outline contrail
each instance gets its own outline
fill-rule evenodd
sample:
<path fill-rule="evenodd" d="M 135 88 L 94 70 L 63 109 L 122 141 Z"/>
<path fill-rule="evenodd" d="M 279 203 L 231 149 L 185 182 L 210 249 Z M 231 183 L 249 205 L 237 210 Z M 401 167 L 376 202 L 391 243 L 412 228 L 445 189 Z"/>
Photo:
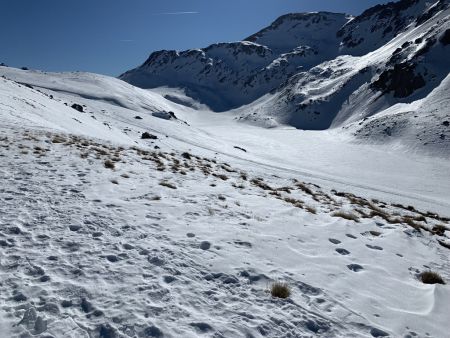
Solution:
<path fill-rule="evenodd" d="M 156 13 L 152 14 L 155 15 L 181 15 L 196 14 L 200 14 L 200 12 L 192 11 L 187 11 L 181 12 L 182 11 L 178 12 L 172 12 Z"/>

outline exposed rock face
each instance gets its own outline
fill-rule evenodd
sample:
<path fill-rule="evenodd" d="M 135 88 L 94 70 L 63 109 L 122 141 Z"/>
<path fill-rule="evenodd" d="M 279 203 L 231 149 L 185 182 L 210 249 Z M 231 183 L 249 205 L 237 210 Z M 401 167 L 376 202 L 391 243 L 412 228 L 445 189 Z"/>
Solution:
<path fill-rule="evenodd" d="M 401 63 L 394 66 L 394 68 L 385 70 L 380 76 L 371 86 L 376 89 L 386 93 L 393 92 L 394 97 L 399 98 L 404 98 L 409 96 L 416 90 L 425 86 L 426 83 L 423 77 L 419 74 L 415 74 L 416 64 Z"/>
<path fill-rule="evenodd" d="M 450 29 L 447 29 L 443 34 L 440 39 L 439 41 L 444 45 L 446 46 L 450 44 Z"/>

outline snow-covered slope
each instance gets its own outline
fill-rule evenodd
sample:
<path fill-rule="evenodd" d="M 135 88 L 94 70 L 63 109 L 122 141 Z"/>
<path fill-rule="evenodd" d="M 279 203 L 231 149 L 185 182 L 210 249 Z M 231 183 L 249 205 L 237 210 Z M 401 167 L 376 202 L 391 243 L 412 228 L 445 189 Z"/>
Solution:
<path fill-rule="evenodd" d="M 236 119 L 267 127 L 289 125 L 300 129 L 321 130 L 332 128 L 346 127 L 355 122 L 365 126 L 365 119 L 377 120 L 377 114 L 386 121 L 385 110 L 396 104 L 408 104 L 425 99 L 436 89 L 450 72 L 450 17 L 449 0 L 404 0 L 373 7 L 355 18 L 341 14 L 325 13 L 289 14 L 281 17 L 268 27 L 241 42 L 217 44 L 204 49 L 181 52 L 169 51 L 156 52 L 141 66 L 122 75 L 121 79 L 144 88 L 163 86 L 184 88 L 186 94 L 220 111 L 235 107 Z M 424 118 L 429 113 L 419 110 L 414 113 L 429 122 L 423 125 L 414 137 L 403 138 L 412 130 L 393 133 L 383 141 L 403 142 L 405 146 L 428 151 L 438 154 L 448 154 L 450 136 L 443 131 L 436 136 L 435 129 L 439 127 L 429 121 L 439 121 L 449 115 L 448 107 L 441 105 L 435 108 L 431 107 L 428 112 L 438 109 L 439 113 L 431 119 Z M 363 131 L 356 133 L 358 140 L 380 141 L 379 132 Z M 407 124 L 417 124 L 420 120 L 413 117 Z M 401 123 L 395 127 L 399 131 L 405 124 Z M 430 96 L 427 102 L 435 102 Z"/>
<path fill-rule="evenodd" d="M 183 52 L 165 51 L 154 53 L 144 65 L 116 79 L 89 73 L 49 73 L 0 67 L 0 338 L 99 338 L 200 337 L 223 338 L 336 337 L 416 337 L 439 338 L 448 336 L 450 209 L 450 34 L 448 1 L 409 0 L 378 6 L 355 18 L 333 13 L 290 14 L 275 21 L 271 26 L 241 42 L 212 45 L 208 48 Z M 287 299 L 272 297 L 269 289 L 277 280 L 289 285 L 291 293 Z M 439 273 L 447 284 L 424 284 L 420 274 L 431 270 Z M 216 114 L 207 105 L 217 110 L 236 109 Z"/>
<path fill-rule="evenodd" d="M 181 92 L 165 88 L 154 92 L 142 90 L 112 78 L 86 73 L 52 74 L 1 67 L 0 77 L 0 180 L 0 329 L 3 337 L 105 338 L 146 337 L 395 337 L 412 336 L 445 337 L 447 330 L 447 310 L 450 294 L 449 285 L 425 285 L 419 281 L 420 272 L 432 269 L 449 281 L 448 264 L 449 220 L 450 161 L 401 153 L 387 147 L 351 144 L 335 131 L 303 132 L 293 129 L 268 130 L 234 121 L 232 114 L 216 114 L 172 102 L 190 102 Z M 287 282 L 293 294 L 286 300 L 273 298 L 266 289 L 276 280 Z M 162 113 L 171 111 L 178 118 L 160 118 Z M 154 138 L 141 139 L 142 132 L 149 132 Z"/>

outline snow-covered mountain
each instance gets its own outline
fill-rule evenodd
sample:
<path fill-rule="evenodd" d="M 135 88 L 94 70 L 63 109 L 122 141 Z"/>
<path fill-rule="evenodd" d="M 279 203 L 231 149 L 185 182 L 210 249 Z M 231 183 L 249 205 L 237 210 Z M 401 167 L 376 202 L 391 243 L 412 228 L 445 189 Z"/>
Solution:
<path fill-rule="evenodd" d="M 281 17 L 268 27 L 240 42 L 214 44 L 206 48 L 190 50 L 182 52 L 172 51 L 153 52 L 143 65 L 120 76 L 122 80 L 143 88 L 152 88 L 162 86 L 182 87 L 186 89 L 189 95 L 207 104 L 215 110 L 221 111 L 247 104 L 278 86 L 294 74 L 326 60 L 334 58 L 339 53 L 339 40 L 336 36 L 336 31 L 351 18 L 343 14 L 322 13 L 292 14 Z"/>
<path fill-rule="evenodd" d="M 241 42 L 217 44 L 204 49 L 183 52 L 167 51 L 153 53 L 142 66 L 123 74 L 120 78 L 135 85 L 145 88 L 164 86 L 184 88 L 187 94 L 219 111 L 235 107 L 238 120 L 246 121 L 267 127 L 289 125 L 302 129 L 320 130 L 338 127 L 354 128 L 349 124 L 357 123 L 355 136 L 374 142 L 398 141 L 423 121 L 428 126 L 406 141 L 415 148 L 423 148 L 439 152 L 447 148 L 450 137 L 447 130 L 436 134 L 448 114 L 448 110 L 437 107 L 439 117 L 429 119 L 419 111 L 406 124 L 396 120 L 400 116 L 392 116 L 389 126 L 385 124 L 387 107 L 392 114 L 398 108 L 390 108 L 398 104 L 409 104 L 420 107 L 420 101 L 433 94 L 434 88 L 445 95 L 450 91 L 441 88 L 448 82 L 443 82 L 450 70 L 450 47 L 449 43 L 450 17 L 449 1 L 405 0 L 373 7 L 355 18 L 341 14 L 324 13 L 292 14 L 281 17 L 268 27 Z M 387 132 L 382 137 L 376 125 L 382 125 Z M 378 115 L 383 116 L 383 122 L 377 123 Z M 435 102 L 430 96 L 427 102 Z"/>
<path fill-rule="evenodd" d="M 448 336 L 450 217 L 450 38 L 448 1 L 407 0 L 374 7 L 357 17 L 328 13 L 289 14 L 241 42 L 216 44 L 204 49 L 181 52 L 165 51 L 154 53 L 144 65 L 117 78 L 81 72 L 56 73 L 0 67 L 0 338 L 220 338 L 255 338 L 306 337 L 341 338 L 416 337 L 439 338 Z M 291 290 L 287 298 L 272 296 L 271 287 L 280 281 Z M 431 271 L 439 274 L 444 285 L 425 279 Z M 214 114 L 210 107 L 220 110 L 235 109 Z"/>

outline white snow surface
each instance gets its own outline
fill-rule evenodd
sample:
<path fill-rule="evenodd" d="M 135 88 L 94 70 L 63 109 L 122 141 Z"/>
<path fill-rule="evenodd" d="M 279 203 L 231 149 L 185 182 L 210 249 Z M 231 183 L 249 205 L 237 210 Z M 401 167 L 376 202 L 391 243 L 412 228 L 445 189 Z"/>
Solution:
<path fill-rule="evenodd" d="M 195 103 L 180 91 L 139 89 L 113 78 L 85 73 L 45 73 L 0 67 L 0 77 L 0 173 L 0 328 L 2 337 L 381 337 L 447 337 L 450 286 L 422 284 L 418 276 L 423 271 L 434 270 L 450 281 L 448 249 L 438 243 L 449 244 L 450 160 L 444 157 L 431 157 L 422 152 L 412 153 L 394 144 L 366 144 L 355 142 L 350 132 L 340 130 L 304 131 L 286 127 L 265 129 L 235 121 L 236 112 L 216 114 Z M 292 288 L 289 299 L 274 299 L 267 290 L 274 281 L 284 281 Z M 158 118 L 160 112 L 174 112 L 177 119 Z M 439 224 L 444 231 L 440 237 L 429 232 Z M 334 216 L 339 211 L 349 214 L 358 221 Z M 142 132 L 152 133 L 157 139 L 140 139 Z M 81 105 L 83 113 L 70 107 L 75 103 Z M 404 223 L 408 220 L 420 231 Z"/>

